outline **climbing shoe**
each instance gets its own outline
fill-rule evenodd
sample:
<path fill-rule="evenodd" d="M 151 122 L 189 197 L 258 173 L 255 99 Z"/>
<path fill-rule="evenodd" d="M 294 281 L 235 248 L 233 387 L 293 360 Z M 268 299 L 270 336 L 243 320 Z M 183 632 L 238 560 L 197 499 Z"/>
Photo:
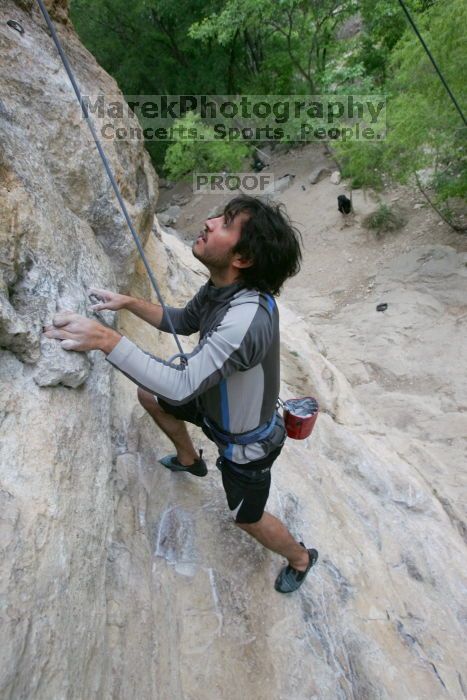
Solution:
<path fill-rule="evenodd" d="M 318 561 L 318 553 L 316 549 L 307 549 L 309 556 L 309 563 L 305 571 L 299 571 L 288 565 L 281 570 L 274 584 L 275 590 L 282 593 L 289 593 L 295 591 L 301 586 L 311 568 Z M 305 547 L 304 543 L 300 542 L 301 546 Z"/>
<path fill-rule="evenodd" d="M 203 449 L 199 451 L 199 459 L 195 460 L 193 464 L 188 466 L 182 465 L 177 458 L 176 454 L 172 454 L 165 457 L 158 461 L 163 465 L 163 466 L 174 472 L 187 472 L 196 476 L 203 477 L 207 475 L 208 471 L 206 463 L 202 458 Z"/>

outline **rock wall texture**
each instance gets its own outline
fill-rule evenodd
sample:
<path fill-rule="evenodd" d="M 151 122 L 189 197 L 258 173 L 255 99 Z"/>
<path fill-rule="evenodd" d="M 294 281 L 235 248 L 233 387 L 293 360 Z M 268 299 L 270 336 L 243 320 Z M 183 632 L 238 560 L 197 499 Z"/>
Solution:
<path fill-rule="evenodd" d="M 89 285 L 126 289 L 134 270 L 134 246 L 121 217 L 93 143 L 56 52 L 35 3 L 16 3 L 2 2 L 0 30 L 0 296 L 1 486 L 0 495 L 1 547 L 1 618 L 2 636 L 0 696 L 11 698 L 101 698 L 110 673 L 106 655 L 107 617 L 106 580 L 111 536 L 114 529 L 111 371 L 102 356 L 70 355 L 41 337 L 41 328 L 59 308 L 85 312 Z M 131 214 L 144 240 L 150 234 L 156 197 L 156 178 L 144 148 L 121 143 L 106 148 Z M 66 24 L 57 26 L 83 91 L 117 92 L 116 84 L 100 68 Z M 21 23 L 23 35 L 6 25 L 9 18 Z M 54 17 L 59 19 L 66 3 L 53 3 Z"/>
<path fill-rule="evenodd" d="M 282 562 L 235 528 L 226 509 L 213 449 L 195 429 L 193 434 L 206 449 L 210 470 L 203 481 L 165 471 L 157 462 L 170 446 L 135 400 L 135 386 L 112 370 L 99 352 L 76 356 L 41 338 L 41 327 L 57 309 L 70 308 L 86 314 L 86 289 L 92 285 L 150 296 L 143 267 L 139 261 L 51 40 L 33 3 L 6 0 L 4 16 L 22 22 L 24 35 L 0 23 L 0 427 L 1 435 L 0 532 L 1 544 L 0 577 L 1 614 L 0 696 L 6 700 L 239 700 L 243 698 L 309 700 L 456 700 L 467 696 L 465 641 L 465 523 L 459 466 L 450 471 L 443 459 L 441 437 L 433 448 L 429 431 L 438 418 L 434 406 L 423 433 L 424 401 L 414 401 L 418 430 L 390 425 L 380 373 L 386 364 L 394 374 L 406 362 L 391 351 L 405 331 L 404 320 L 394 316 L 391 341 L 372 347 L 367 366 L 343 362 L 358 388 L 357 392 L 317 342 L 302 318 L 282 303 L 283 398 L 311 391 L 323 407 L 311 440 L 288 443 L 275 467 L 270 510 L 282 518 L 295 535 L 321 550 L 320 564 L 298 594 L 288 598 L 275 593 L 271 585 Z M 132 216 L 169 302 L 183 303 L 206 278 L 184 242 L 152 225 L 157 183 L 145 152 L 135 144 L 105 145 Z M 433 362 L 430 332 L 422 333 L 423 322 L 450 325 L 463 303 L 459 290 L 465 287 L 465 261 L 441 248 L 422 260 L 403 259 L 404 280 L 410 279 L 421 337 L 420 357 Z M 60 35 L 83 90 L 116 93 L 118 89 L 78 41 L 64 14 L 65 3 L 54 3 Z M 172 340 L 122 312 L 118 327 L 142 346 L 165 357 L 175 352 Z M 446 444 L 459 456 L 465 379 L 453 388 L 450 373 L 444 390 L 440 362 L 435 372 L 441 399 L 451 394 L 457 398 Z M 428 299 L 419 282 L 422 275 L 446 279 L 453 293 Z M 366 328 L 364 309 L 359 308 L 362 337 L 355 338 L 354 358 L 362 344 L 384 333 Z"/>

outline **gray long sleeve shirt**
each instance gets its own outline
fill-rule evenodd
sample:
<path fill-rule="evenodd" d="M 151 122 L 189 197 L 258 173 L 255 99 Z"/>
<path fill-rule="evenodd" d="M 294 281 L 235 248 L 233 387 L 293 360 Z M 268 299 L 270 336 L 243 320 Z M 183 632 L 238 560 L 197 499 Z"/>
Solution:
<path fill-rule="evenodd" d="M 200 341 L 196 348 L 188 355 L 186 364 L 170 363 L 143 351 L 124 336 L 106 359 L 141 387 L 173 404 L 183 404 L 197 397 L 200 408 L 207 417 L 224 432 L 237 434 L 248 432 L 270 421 L 276 410 L 280 381 L 280 346 L 278 309 L 272 296 L 248 289 L 238 282 L 218 289 L 209 280 L 188 303 L 184 308 L 166 307 L 177 334 L 188 335 L 199 331 Z M 276 424 L 271 434 L 264 440 L 248 445 L 231 444 L 227 447 L 216 440 L 222 454 L 233 461 L 241 464 L 264 457 L 285 440 L 285 431 L 282 419 L 277 413 Z M 170 332 L 165 313 L 159 330 Z"/>

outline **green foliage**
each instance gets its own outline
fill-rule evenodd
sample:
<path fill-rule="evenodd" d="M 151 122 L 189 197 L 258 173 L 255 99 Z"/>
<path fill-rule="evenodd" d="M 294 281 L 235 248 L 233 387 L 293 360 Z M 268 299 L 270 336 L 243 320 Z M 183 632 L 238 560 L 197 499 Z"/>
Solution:
<path fill-rule="evenodd" d="M 190 27 L 190 36 L 203 42 L 213 40 L 225 47 L 236 37 L 242 37 L 251 78 L 245 84 L 250 88 L 267 86 L 269 73 L 283 76 L 279 69 L 287 65 L 287 92 L 314 94 L 318 91 L 331 52 L 336 45 L 336 31 L 345 19 L 358 10 L 358 2 L 354 0 L 323 0 L 306 3 L 300 0 L 225 0 L 217 2 L 208 15 Z M 272 94 L 278 94 L 277 86 L 268 85 Z"/>
<path fill-rule="evenodd" d="M 382 164 L 383 154 L 383 150 L 379 142 L 364 142 L 348 141 L 346 142 L 336 142 L 335 148 L 342 162 L 342 173 L 344 177 L 350 179 L 352 188 L 356 189 L 361 188 L 373 188 L 377 190 L 381 190 L 383 186 L 383 181 L 384 173 Z"/>
<path fill-rule="evenodd" d="M 127 95 L 176 94 L 289 94 L 346 93 L 387 95 L 387 140 L 376 142 L 333 142 L 345 176 L 352 178 L 354 187 L 381 187 L 389 179 L 410 183 L 417 172 L 424 171 L 423 182 L 438 203 L 465 196 L 467 188 L 465 162 L 465 128 L 396 0 L 196 0 L 133 0 L 71 0 L 71 17 L 84 42 Z M 463 67 L 465 63 L 465 33 L 467 6 L 464 0 L 406 0 L 407 6 L 457 98 L 466 110 Z M 193 168 L 207 170 L 235 169 L 246 153 L 246 145 L 220 140 L 191 142 L 178 138 L 172 143 L 146 142 L 158 170 L 163 162 L 171 177 L 181 177 Z M 342 30 L 350 17 L 355 23 L 359 15 L 363 26 L 356 36 Z"/>
<path fill-rule="evenodd" d="M 243 160 L 249 154 L 249 147 L 243 143 L 223 140 L 217 138 L 212 128 L 202 124 L 200 116 L 190 112 L 184 117 L 175 121 L 173 130 L 176 131 L 175 142 L 168 147 L 165 157 L 164 168 L 170 178 L 177 180 L 193 171 L 204 172 L 237 171 L 241 168 Z"/>
<path fill-rule="evenodd" d="M 465 197 L 467 190 L 465 161 L 466 131 L 458 114 L 412 28 L 408 27 L 396 45 L 391 45 L 400 30 L 395 29 L 388 43 L 385 69 L 390 74 L 384 90 L 387 95 L 387 137 L 385 141 L 373 144 L 356 142 L 337 144 L 336 150 L 343 163 L 344 174 L 352 178 L 355 186 L 381 187 L 385 178 L 405 183 L 418 181 L 423 188 L 431 191 L 435 204 L 453 197 Z M 463 0 L 448 0 L 442 3 L 425 3 L 415 19 L 424 38 L 453 92 L 465 107 L 464 75 L 459 68 L 465 61 L 464 27 L 467 20 L 467 6 Z M 374 10 L 386 7 L 388 17 L 392 17 L 386 2 L 378 2 Z"/>
<path fill-rule="evenodd" d="M 360 7 L 363 29 L 358 41 L 354 57 L 355 62 L 362 65 L 366 75 L 372 79 L 376 85 L 382 86 L 388 77 L 388 68 L 393 50 L 397 43 L 407 30 L 407 23 L 406 18 L 397 0 L 361 0 Z M 436 0 L 404 0 L 410 13 L 417 19 L 425 11 L 435 4 Z"/>
<path fill-rule="evenodd" d="M 354 94 L 358 93 L 364 95 L 373 93 L 375 87 L 373 77 L 367 74 L 364 64 L 357 62 L 356 57 L 352 54 L 346 54 L 344 59 L 339 56 L 329 61 L 326 70 L 322 75 L 320 81 L 320 88 L 323 93 Z"/>
<path fill-rule="evenodd" d="M 437 200 L 443 199 L 455 192 L 457 196 L 466 194 L 465 159 L 465 139 L 466 131 L 459 115 L 416 37 L 406 33 L 394 50 L 390 64 L 392 73 L 390 109 L 389 114 L 390 124 L 384 157 L 385 168 L 401 181 L 408 181 L 418 170 L 429 169 L 428 177 L 425 177 L 425 185 L 434 189 Z M 465 59 L 465 36 L 464 27 L 467 20 L 467 4 L 462 0 L 451 0 L 436 4 L 419 17 L 420 30 L 453 92 L 466 108 L 464 74 L 460 69 Z"/>
<path fill-rule="evenodd" d="M 449 163 L 445 170 L 437 173 L 434 177 L 434 187 L 438 195 L 438 201 L 443 202 L 452 198 L 464 198 L 467 192 L 467 169 L 465 166 L 465 159 L 460 159 L 456 162 Z"/>
<path fill-rule="evenodd" d="M 382 84 L 386 80 L 387 66 L 392 50 L 407 28 L 406 19 L 398 3 L 394 0 L 362 0 L 361 6 L 362 18 L 364 27 L 356 57 L 357 62 L 361 62 L 366 73 L 374 78 L 376 84 Z M 409 7 L 414 3 L 408 3 Z"/>
<path fill-rule="evenodd" d="M 237 46 L 235 51 L 228 50 L 212 42 L 205 48 L 189 36 L 189 27 L 205 15 L 208 3 L 203 0 L 180 0 L 176 4 L 162 0 L 132 0 L 71 0 L 71 18 L 85 45 L 96 57 L 99 62 L 117 81 L 123 92 L 130 95 L 173 94 L 217 94 L 235 89 L 236 71 L 228 78 L 232 68 L 236 63 L 241 47 Z"/>

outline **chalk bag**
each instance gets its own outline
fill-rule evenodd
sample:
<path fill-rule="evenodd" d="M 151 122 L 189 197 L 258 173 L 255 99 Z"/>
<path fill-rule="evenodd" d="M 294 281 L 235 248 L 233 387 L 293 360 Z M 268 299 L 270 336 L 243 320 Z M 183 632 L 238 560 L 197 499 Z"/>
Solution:
<path fill-rule="evenodd" d="M 318 415 L 318 403 L 314 397 L 305 397 L 303 398 L 294 398 L 282 402 L 284 412 L 283 416 L 288 437 L 299 440 L 307 438 L 311 434 Z"/>

